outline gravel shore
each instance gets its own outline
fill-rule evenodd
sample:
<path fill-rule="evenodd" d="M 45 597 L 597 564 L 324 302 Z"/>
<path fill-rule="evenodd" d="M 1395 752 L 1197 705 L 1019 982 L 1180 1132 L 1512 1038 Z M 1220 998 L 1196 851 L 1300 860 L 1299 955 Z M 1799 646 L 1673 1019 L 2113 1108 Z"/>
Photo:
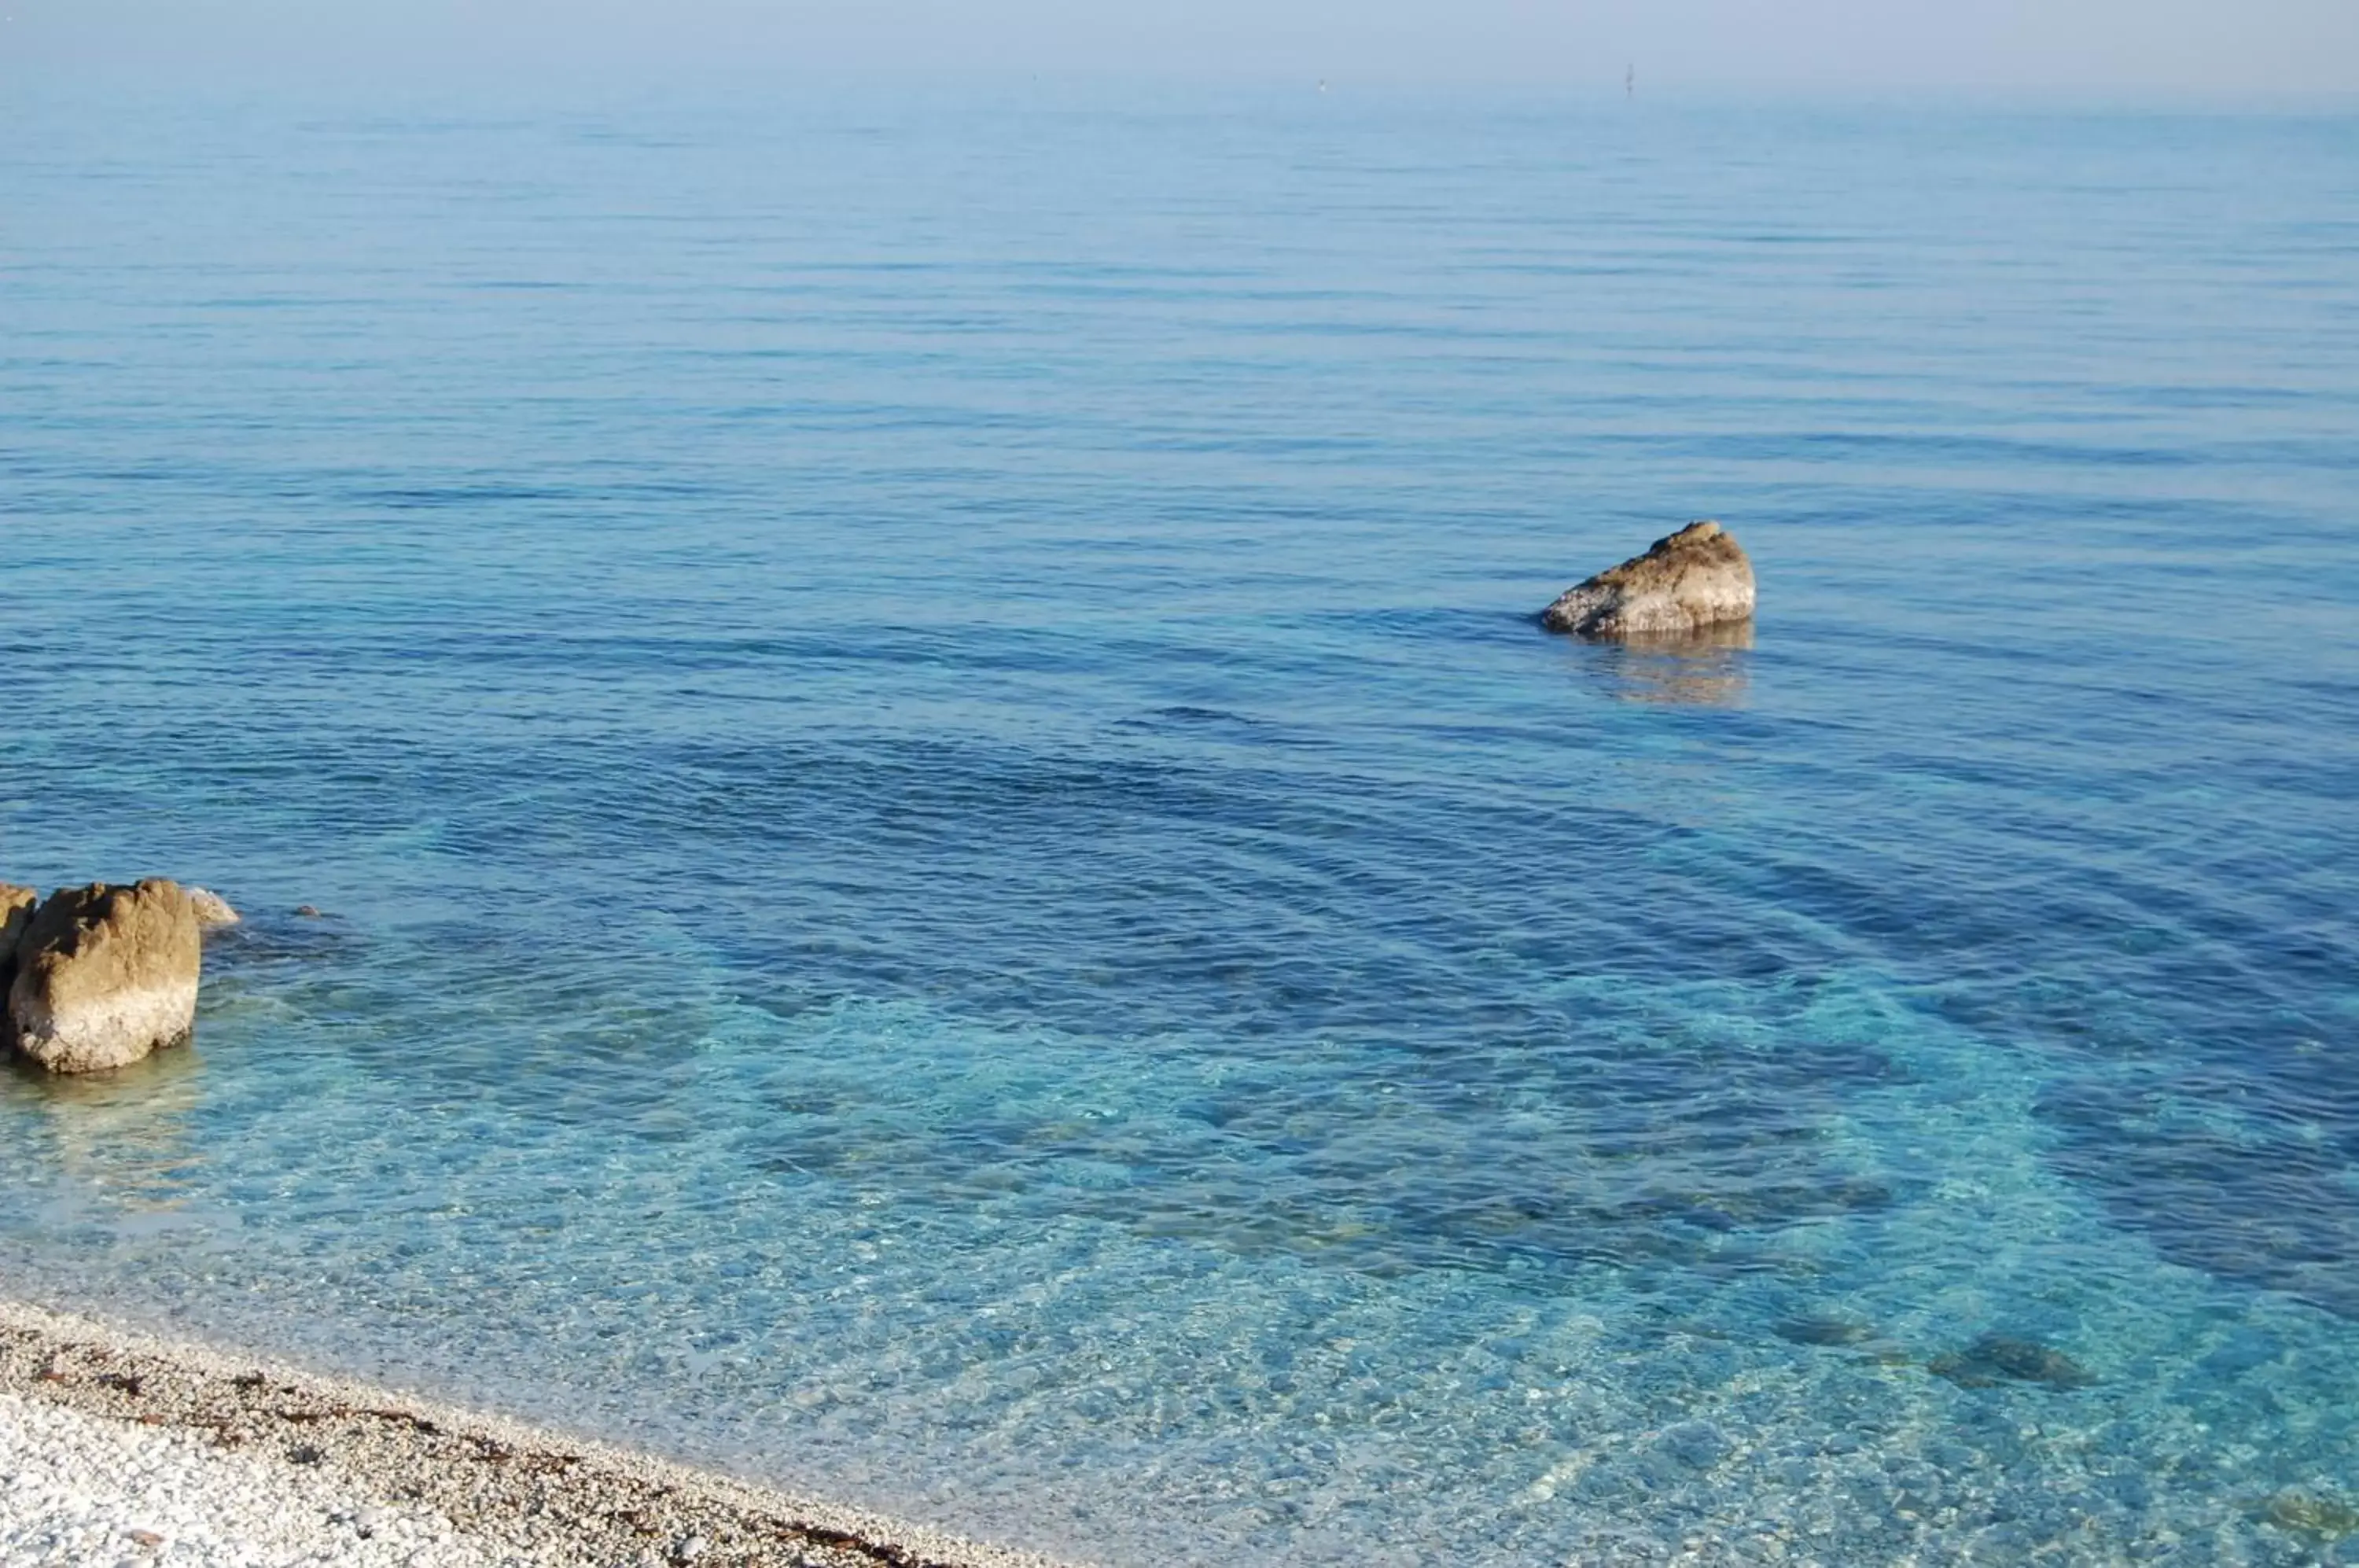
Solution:
<path fill-rule="evenodd" d="M 0 1302 L 0 1568 L 124 1563 L 254 1568 L 317 1563 L 417 1568 L 614 1568 L 678 1563 L 848 1568 L 1058 1568 L 1049 1561 L 789 1496 L 497 1418 L 21 1304 Z"/>

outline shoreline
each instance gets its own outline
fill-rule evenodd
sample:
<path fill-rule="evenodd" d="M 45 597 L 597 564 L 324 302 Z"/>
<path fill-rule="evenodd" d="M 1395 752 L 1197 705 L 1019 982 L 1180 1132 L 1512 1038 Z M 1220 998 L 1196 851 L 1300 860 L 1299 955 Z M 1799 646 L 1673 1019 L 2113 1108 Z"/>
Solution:
<path fill-rule="evenodd" d="M 1080 1566 L 803 1497 L 510 1419 L 253 1356 L 168 1338 L 98 1318 L 0 1297 L 0 1398 L 71 1411 L 150 1435 L 196 1439 L 204 1450 L 263 1467 L 293 1495 L 337 1492 L 357 1500 L 349 1519 L 375 1511 L 416 1521 L 495 1563 L 560 1568 L 695 1563 L 707 1568 L 1076 1568 Z"/>

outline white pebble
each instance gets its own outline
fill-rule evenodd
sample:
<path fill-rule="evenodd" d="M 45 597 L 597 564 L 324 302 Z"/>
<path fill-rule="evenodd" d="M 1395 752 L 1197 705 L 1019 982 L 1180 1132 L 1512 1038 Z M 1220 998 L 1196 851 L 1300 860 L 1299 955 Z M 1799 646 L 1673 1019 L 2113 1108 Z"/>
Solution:
<path fill-rule="evenodd" d="M 282 1465 L 255 1454 L 216 1450 L 127 1423 L 0 1392 L 0 1563 L 9 1568 L 80 1568 L 112 1563 L 117 1568 L 243 1568 L 323 1563 L 344 1568 L 490 1568 L 494 1560 L 458 1539 L 446 1524 L 360 1535 L 343 1520 L 361 1522 L 363 1531 L 395 1521 L 394 1515 L 318 1471 Z"/>

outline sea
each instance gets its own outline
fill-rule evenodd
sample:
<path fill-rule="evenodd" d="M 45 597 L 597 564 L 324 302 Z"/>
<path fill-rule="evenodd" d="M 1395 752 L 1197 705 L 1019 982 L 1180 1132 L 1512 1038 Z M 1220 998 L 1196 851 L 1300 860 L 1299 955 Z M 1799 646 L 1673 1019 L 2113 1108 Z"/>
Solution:
<path fill-rule="evenodd" d="M 211 942 L 194 1042 L 112 1075 L 0 1074 L 0 1290 L 416 1388 L 982 1538 L 1114 1568 L 1397 1563 L 2359 1563 L 2359 110 L 1248 84 L 974 81 L 449 93 L 9 88 L 0 116 L 0 877 L 42 886 L 163 875 L 219 890 L 246 916 Z M 1534 614 L 1567 585 L 1706 516 L 1753 556 L 1756 620 L 1702 645 L 1596 646 L 1542 633 Z"/>

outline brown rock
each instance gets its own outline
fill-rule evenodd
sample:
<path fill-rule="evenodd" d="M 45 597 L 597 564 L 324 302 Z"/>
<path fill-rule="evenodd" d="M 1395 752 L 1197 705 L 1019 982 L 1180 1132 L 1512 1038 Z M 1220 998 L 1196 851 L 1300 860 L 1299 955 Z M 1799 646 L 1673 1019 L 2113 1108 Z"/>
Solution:
<path fill-rule="evenodd" d="M 240 924 L 241 918 L 235 909 L 219 895 L 202 887 L 190 887 L 188 891 L 193 911 L 201 930 Z"/>
<path fill-rule="evenodd" d="M 16 973 L 7 994 L 7 1022 L 18 1051 L 54 1073 L 82 1073 L 122 1066 L 187 1038 L 192 1028 L 201 955 L 198 922 L 190 895 L 169 880 L 146 880 L 135 885 L 103 885 L 59 890 L 40 905 L 19 941 Z"/>
<path fill-rule="evenodd" d="M 1749 561 L 1737 543 L 1716 521 L 1699 521 L 1655 543 L 1644 553 L 1588 579 L 1562 594 L 1540 615 L 1545 629 L 1596 638 L 1676 637 L 1690 636 L 1710 627 L 1747 620 L 1754 613 L 1756 587 Z"/>
<path fill-rule="evenodd" d="M 31 888 L 0 882 L 0 1013 L 5 1013 L 5 991 L 15 971 L 16 949 L 38 903 L 38 893 Z"/>

